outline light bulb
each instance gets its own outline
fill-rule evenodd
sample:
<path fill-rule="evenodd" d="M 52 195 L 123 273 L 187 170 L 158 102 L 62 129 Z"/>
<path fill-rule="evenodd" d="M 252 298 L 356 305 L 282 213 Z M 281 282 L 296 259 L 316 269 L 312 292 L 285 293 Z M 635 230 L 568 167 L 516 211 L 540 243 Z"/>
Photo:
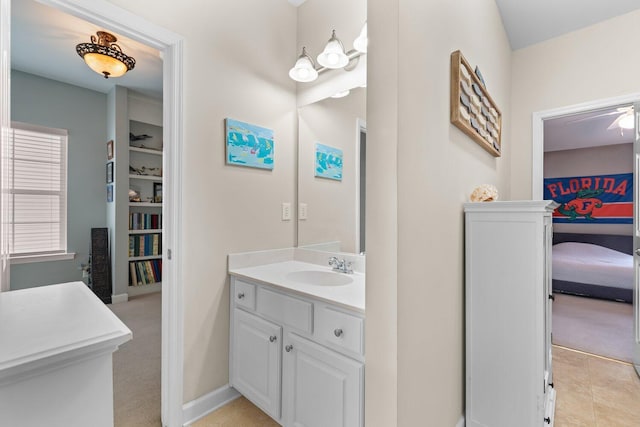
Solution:
<path fill-rule="evenodd" d="M 618 121 L 618 125 L 620 128 L 627 129 L 633 129 L 635 126 L 634 114 L 630 112 L 629 112 Z"/>

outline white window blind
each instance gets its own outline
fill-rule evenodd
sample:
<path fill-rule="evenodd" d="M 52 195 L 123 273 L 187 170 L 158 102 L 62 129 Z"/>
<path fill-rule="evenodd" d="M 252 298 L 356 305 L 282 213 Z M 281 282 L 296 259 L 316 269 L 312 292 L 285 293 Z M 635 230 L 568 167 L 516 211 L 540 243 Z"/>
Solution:
<path fill-rule="evenodd" d="M 26 256 L 65 253 L 67 242 L 66 236 L 67 212 L 67 131 L 13 122 L 9 148 L 9 219 L 10 237 L 9 248 L 11 256 Z"/>

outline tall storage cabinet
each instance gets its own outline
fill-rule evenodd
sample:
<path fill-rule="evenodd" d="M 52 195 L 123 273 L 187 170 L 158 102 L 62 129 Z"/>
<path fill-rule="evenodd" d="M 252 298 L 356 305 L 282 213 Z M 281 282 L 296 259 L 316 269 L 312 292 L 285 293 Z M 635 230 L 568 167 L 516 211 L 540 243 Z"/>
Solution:
<path fill-rule="evenodd" d="M 466 362 L 466 427 L 531 427 L 552 426 L 554 422 L 555 394 L 553 387 L 551 347 L 551 272 L 552 213 L 557 205 L 549 201 L 507 201 L 465 204 L 465 260 Z"/>

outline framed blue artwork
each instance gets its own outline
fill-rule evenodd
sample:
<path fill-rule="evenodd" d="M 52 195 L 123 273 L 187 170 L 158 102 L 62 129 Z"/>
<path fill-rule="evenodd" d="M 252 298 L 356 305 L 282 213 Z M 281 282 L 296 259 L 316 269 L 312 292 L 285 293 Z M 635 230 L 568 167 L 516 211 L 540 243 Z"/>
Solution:
<path fill-rule="evenodd" d="M 274 166 L 274 145 L 273 130 L 227 118 L 225 119 L 226 149 L 226 163 L 232 165 L 237 165 L 272 170 Z"/>
<path fill-rule="evenodd" d="M 315 149 L 315 176 L 318 177 L 331 179 L 341 181 L 343 172 L 343 150 L 331 147 L 316 142 Z"/>

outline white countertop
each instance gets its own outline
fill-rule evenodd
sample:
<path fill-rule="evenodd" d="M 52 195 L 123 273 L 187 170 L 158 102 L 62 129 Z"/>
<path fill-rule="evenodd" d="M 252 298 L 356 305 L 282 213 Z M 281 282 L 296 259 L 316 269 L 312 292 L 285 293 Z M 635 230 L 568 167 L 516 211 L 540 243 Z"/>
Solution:
<path fill-rule="evenodd" d="M 346 275 L 354 280 L 351 284 L 338 286 L 312 285 L 293 280 L 287 277 L 289 273 L 297 271 L 332 271 L 330 267 L 326 267 L 316 264 L 292 260 L 278 262 L 242 268 L 229 268 L 229 274 L 273 286 L 305 296 L 316 298 L 331 303 L 337 304 L 349 309 L 365 313 L 365 274 L 357 273 Z"/>
<path fill-rule="evenodd" d="M 0 293 L 0 382 L 32 371 L 66 363 L 70 360 L 77 360 L 91 355 L 115 350 L 121 344 L 131 339 L 132 333 L 92 292 L 83 282 L 66 283 Z"/>

